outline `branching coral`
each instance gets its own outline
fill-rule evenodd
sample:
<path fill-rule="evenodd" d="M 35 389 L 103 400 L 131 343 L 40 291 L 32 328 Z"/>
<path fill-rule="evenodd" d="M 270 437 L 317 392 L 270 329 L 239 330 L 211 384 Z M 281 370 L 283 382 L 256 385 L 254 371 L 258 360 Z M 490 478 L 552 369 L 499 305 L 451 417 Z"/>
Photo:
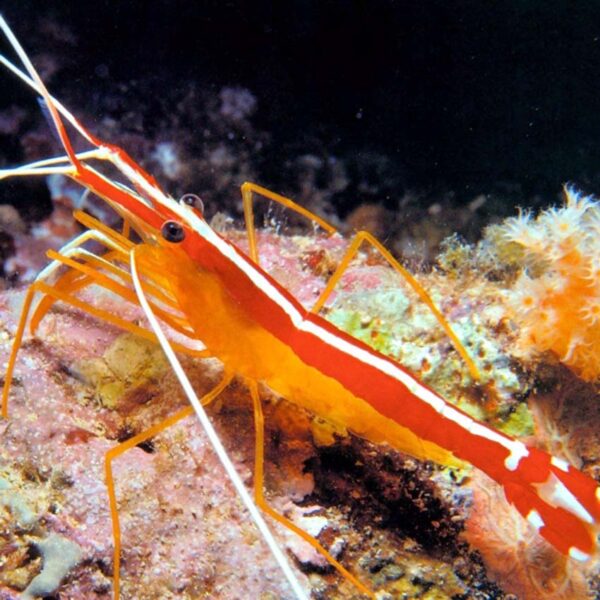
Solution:
<path fill-rule="evenodd" d="M 522 213 L 517 217 L 509 219 L 500 227 L 505 239 L 520 246 L 526 266 L 510 293 L 510 303 L 514 310 L 514 319 L 522 328 L 521 349 L 527 356 L 535 352 L 551 351 L 585 380 L 594 381 L 600 377 L 600 245 L 597 240 L 600 233 L 600 204 L 591 197 L 584 197 L 570 186 L 565 186 L 566 204 L 561 208 L 550 208 L 534 218 L 530 213 Z"/>

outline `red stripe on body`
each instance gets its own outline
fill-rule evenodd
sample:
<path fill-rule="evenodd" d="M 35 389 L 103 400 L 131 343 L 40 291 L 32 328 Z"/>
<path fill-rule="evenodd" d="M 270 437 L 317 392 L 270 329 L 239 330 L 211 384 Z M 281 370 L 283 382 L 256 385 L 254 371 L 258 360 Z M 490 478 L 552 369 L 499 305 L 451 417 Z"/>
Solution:
<path fill-rule="evenodd" d="M 77 182 L 86 187 L 101 197 L 113 202 L 129 211 L 132 214 L 138 217 L 152 227 L 159 229 L 165 219 L 157 211 L 147 206 L 138 199 L 131 195 L 125 190 L 112 184 L 107 180 L 90 170 L 83 163 L 80 169 L 73 177 Z"/>
<path fill-rule="evenodd" d="M 355 396 L 362 399 L 383 415 L 408 428 L 421 437 L 451 451 L 458 457 L 470 462 L 498 480 L 505 474 L 504 460 L 509 454 L 508 450 L 497 443 L 482 437 L 472 435 L 462 427 L 437 413 L 431 406 L 411 393 L 400 381 L 355 357 L 324 341 L 314 334 L 297 329 L 288 314 L 262 290 L 257 287 L 236 265 L 210 244 L 197 236 L 188 236 L 183 243 L 187 252 L 201 267 L 219 274 L 223 281 L 223 286 L 249 316 L 267 330 L 292 348 L 304 362 L 338 381 Z M 367 345 L 335 327 L 324 319 L 307 311 L 294 297 L 232 245 L 226 242 L 240 258 L 261 274 L 302 317 L 371 356 L 386 362 L 414 379 L 407 371 L 395 362 L 374 350 Z"/>

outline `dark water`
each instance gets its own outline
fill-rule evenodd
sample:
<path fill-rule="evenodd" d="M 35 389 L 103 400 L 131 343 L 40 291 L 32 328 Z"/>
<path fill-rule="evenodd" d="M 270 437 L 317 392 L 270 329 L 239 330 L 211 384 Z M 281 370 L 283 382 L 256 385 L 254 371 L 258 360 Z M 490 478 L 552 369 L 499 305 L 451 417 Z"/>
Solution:
<path fill-rule="evenodd" d="M 405 189 L 452 190 L 457 201 L 471 201 L 476 194 L 497 192 L 523 204 L 538 194 L 543 204 L 555 199 L 564 181 L 575 181 L 591 192 L 600 190 L 600 98 L 598 80 L 600 69 L 600 2 L 517 1 L 493 3 L 476 1 L 452 2 L 441 0 L 405 1 L 293 0 L 284 2 L 228 1 L 189 2 L 136 0 L 122 3 L 65 1 L 51 8 L 43 3 L 24 2 L 3 9 L 30 49 L 40 49 L 49 37 L 39 29 L 39 21 L 50 16 L 76 36 L 71 47 L 72 66 L 62 76 L 80 76 L 82 85 L 95 85 L 86 78 L 94 73 L 125 81 L 133 77 L 153 76 L 164 83 L 164 95 L 179 81 L 195 78 L 214 90 L 225 84 L 247 86 L 258 99 L 256 126 L 271 133 L 274 148 L 289 147 L 292 142 L 308 152 L 317 147 L 337 156 L 352 157 L 363 178 L 390 178 L 379 199 L 393 209 Z M 363 166 L 360 157 L 385 156 L 385 168 L 376 160 Z M 277 166 L 265 166 L 265 178 L 277 180 Z"/>

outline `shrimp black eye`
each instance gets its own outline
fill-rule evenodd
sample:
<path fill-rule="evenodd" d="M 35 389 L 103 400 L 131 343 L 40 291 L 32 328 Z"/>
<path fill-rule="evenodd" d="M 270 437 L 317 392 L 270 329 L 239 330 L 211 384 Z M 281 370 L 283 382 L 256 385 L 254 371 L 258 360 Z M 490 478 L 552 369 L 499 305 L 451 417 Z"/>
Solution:
<path fill-rule="evenodd" d="M 204 210 L 204 205 L 202 200 L 197 194 L 187 193 L 182 196 L 179 201 L 180 203 L 185 204 L 194 208 L 202 213 Z"/>
<path fill-rule="evenodd" d="M 161 234 L 165 240 L 173 243 L 177 243 L 182 242 L 185 237 L 185 231 L 182 225 L 175 221 L 166 221 L 161 228 Z"/>

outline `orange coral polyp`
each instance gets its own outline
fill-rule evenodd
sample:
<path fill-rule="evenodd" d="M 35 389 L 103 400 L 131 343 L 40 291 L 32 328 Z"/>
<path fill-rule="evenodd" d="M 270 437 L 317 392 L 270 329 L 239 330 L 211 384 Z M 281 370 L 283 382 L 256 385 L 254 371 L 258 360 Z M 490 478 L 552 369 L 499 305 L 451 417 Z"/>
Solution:
<path fill-rule="evenodd" d="M 526 356 L 549 350 L 586 380 L 597 380 L 600 376 L 600 330 L 597 326 L 600 320 L 600 249 L 597 243 L 597 235 L 600 222 L 600 204 L 590 197 L 583 197 L 571 187 L 565 187 L 566 207 L 547 210 L 534 219 L 528 214 L 508 219 L 503 226 L 504 238 L 523 247 L 525 263 L 543 265 L 535 278 L 525 273 L 517 280 L 509 298 L 514 310 L 513 318 L 521 327 L 521 349 Z"/>
<path fill-rule="evenodd" d="M 600 316 L 600 304 L 596 303 L 585 306 L 580 311 L 581 317 L 587 321 L 591 325 L 596 325 Z"/>

